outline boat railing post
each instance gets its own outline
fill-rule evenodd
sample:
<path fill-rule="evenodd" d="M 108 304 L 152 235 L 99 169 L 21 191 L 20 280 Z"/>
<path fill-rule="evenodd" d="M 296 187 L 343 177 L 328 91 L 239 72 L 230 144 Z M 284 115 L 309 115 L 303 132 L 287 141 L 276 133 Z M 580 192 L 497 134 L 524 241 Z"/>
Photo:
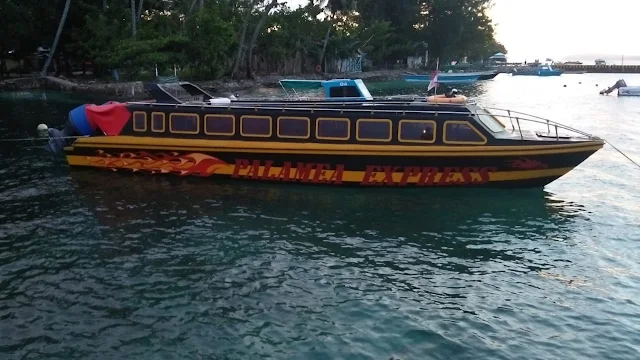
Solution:
<path fill-rule="evenodd" d="M 558 142 L 559 140 L 558 127 L 559 126 L 555 125 L 556 139 Z"/>
<path fill-rule="evenodd" d="M 520 118 L 516 117 L 516 121 L 518 125 L 519 131 L 521 136 L 521 140 L 523 140 L 523 136 L 520 124 L 519 119 Z"/>
<path fill-rule="evenodd" d="M 551 121 L 547 120 L 546 119 L 548 128 L 548 133 L 550 133 L 550 122 Z M 556 125 L 556 129 L 557 131 L 557 127 Z"/>
<path fill-rule="evenodd" d="M 512 130 L 515 131 L 515 126 L 513 122 L 513 119 L 511 115 L 511 111 L 509 110 L 507 110 L 510 121 L 512 126 Z"/>

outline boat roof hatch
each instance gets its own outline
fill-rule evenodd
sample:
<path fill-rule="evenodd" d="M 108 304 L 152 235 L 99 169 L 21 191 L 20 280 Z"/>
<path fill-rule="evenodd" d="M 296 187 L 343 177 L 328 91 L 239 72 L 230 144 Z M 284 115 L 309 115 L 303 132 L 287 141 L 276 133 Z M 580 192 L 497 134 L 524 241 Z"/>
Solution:
<path fill-rule="evenodd" d="M 296 90 L 305 90 L 324 89 L 325 97 L 328 100 L 374 100 L 371 94 L 364 83 L 361 79 L 332 79 L 330 80 L 281 80 L 280 84 L 285 91 L 288 89 L 292 90 L 297 95 Z"/>
<path fill-rule="evenodd" d="M 144 86 L 145 88 L 157 102 L 164 103 L 178 104 L 190 101 L 197 101 L 206 102 L 213 98 L 212 96 L 201 88 L 189 82 L 177 82 L 173 83 L 146 83 Z"/>

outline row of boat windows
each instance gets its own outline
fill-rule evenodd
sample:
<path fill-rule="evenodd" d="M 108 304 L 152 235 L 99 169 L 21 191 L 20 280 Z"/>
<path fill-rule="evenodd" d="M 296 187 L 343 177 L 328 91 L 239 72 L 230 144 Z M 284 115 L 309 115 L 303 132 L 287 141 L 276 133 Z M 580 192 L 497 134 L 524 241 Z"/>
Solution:
<path fill-rule="evenodd" d="M 239 131 L 242 137 L 271 137 L 273 133 L 272 116 L 243 115 L 240 119 L 239 129 L 236 129 L 235 115 L 209 114 L 204 117 L 204 133 L 208 135 L 233 136 Z M 434 143 L 436 139 L 436 122 L 432 120 L 421 120 L 403 119 L 399 122 L 397 138 L 401 142 Z M 486 144 L 487 138 L 467 121 L 449 120 L 444 123 L 443 142 L 454 144 Z M 390 142 L 393 138 L 392 121 L 388 119 L 365 119 L 356 120 L 356 140 L 363 141 Z M 315 138 L 323 140 L 345 141 L 351 139 L 351 120 L 347 118 L 320 118 L 316 119 Z M 277 125 L 276 130 L 278 138 L 308 139 L 311 137 L 311 120 L 306 117 L 281 116 L 276 119 Z M 169 114 L 169 132 L 180 134 L 199 134 L 201 130 L 200 116 L 196 114 L 180 113 Z M 150 126 L 152 132 L 162 133 L 166 132 L 166 114 L 153 112 L 151 116 Z M 144 132 L 148 131 L 147 112 L 133 112 L 133 131 Z"/>

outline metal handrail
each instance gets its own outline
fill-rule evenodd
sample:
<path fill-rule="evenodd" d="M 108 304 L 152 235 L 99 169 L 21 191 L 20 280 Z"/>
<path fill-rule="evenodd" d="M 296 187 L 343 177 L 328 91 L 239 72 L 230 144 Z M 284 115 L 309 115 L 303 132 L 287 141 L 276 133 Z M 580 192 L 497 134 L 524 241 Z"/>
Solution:
<path fill-rule="evenodd" d="M 180 107 L 225 109 L 232 110 L 247 110 L 256 111 L 260 110 L 310 112 L 310 113 L 323 112 L 357 113 L 380 114 L 435 116 L 444 115 L 454 115 L 459 116 L 478 117 L 478 115 L 487 115 L 497 118 L 508 118 L 512 125 L 512 131 L 516 130 L 513 121 L 515 119 L 521 139 L 525 139 L 520 122 L 528 122 L 547 125 L 549 132 L 551 127 L 555 128 L 556 141 L 560 138 L 558 129 L 566 130 L 586 137 L 590 139 L 600 139 L 593 135 L 560 123 L 534 115 L 506 109 L 494 108 L 481 108 L 482 112 L 470 110 L 469 112 L 446 111 L 438 110 L 420 110 L 403 108 L 399 109 L 376 109 L 374 105 L 370 108 L 363 107 L 359 108 L 320 107 L 272 106 L 263 106 L 266 105 L 276 105 L 274 104 L 257 104 L 253 106 L 249 104 L 244 105 L 236 104 L 225 104 L 213 105 L 204 103 L 200 104 L 174 104 L 139 102 L 129 102 L 129 104 L 144 106 L 163 106 L 176 108 Z M 330 105 L 339 106 L 365 104 L 365 102 L 355 102 L 347 103 L 335 102 Z M 405 105 L 410 104 L 405 102 L 391 103 L 388 102 L 383 105 Z M 493 113 L 487 110 L 503 111 L 507 112 L 507 115 Z M 430 106 L 450 106 L 453 104 L 427 104 Z M 322 103 L 312 103 L 319 105 L 328 105 L 324 102 Z M 478 120 L 479 124 L 483 124 L 482 120 Z"/>
<path fill-rule="evenodd" d="M 516 115 L 516 119 L 524 120 L 528 122 L 538 123 L 540 124 L 547 125 L 548 132 L 551 133 L 550 128 L 552 125 L 555 129 L 556 138 L 559 138 L 558 128 L 576 133 L 587 137 L 591 139 L 600 139 L 594 135 L 572 127 L 538 116 L 517 111 L 507 109 L 495 108 L 491 107 L 487 107 L 483 110 L 503 111 L 508 113 L 508 116 L 494 114 L 489 112 L 487 114 L 495 117 L 497 116 L 513 118 L 512 115 Z M 519 130 L 522 136 L 522 130 L 518 123 Z"/>

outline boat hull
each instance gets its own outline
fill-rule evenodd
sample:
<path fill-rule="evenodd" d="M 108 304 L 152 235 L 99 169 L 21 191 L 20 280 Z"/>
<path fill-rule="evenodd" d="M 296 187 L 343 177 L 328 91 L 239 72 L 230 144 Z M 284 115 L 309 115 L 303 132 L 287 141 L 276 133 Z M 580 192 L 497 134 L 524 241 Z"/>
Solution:
<path fill-rule="evenodd" d="M 438 83 L 444 83 L 442 84 L 453 83 L 470 83 L 474 82 L 478 80 L 482 74 L 480 73 L 438 73 Z M 432 75 L 405 75 L 405 81 L 412 82 L 430 82 L 433 77 Z"/>
<path fill-rule="evenodd" d="M 488 71 L 490 72 L 485 72 L 480 75 L 478 79 L 479 80 L 489 80 L 495 78 L 499 73 L 496 71 Z"/>
<path fill-rule="evenodd" d="M 484 187 L 521 188 L 542 187 L 567 173 L 602 147 L 600 142 L 544 146 L 492 146 L 432 147 L 428 149 L 417 149 L 413 147 L 369 145 L 347 145 L 294 147 L 290 144 L 272 144 L 230 141 L 167 139 L 160 145 L 152 138 L 118 136 L 80 139 L 73 146 L 65 148 L 67 162 L 74 167 L 89 167 L 117 171 L 126 171 L 144 174 L 204 177 L 214 179 L 229 178 L 239 180 L 342 186 L 410 188 L 415 187 Z"/>

